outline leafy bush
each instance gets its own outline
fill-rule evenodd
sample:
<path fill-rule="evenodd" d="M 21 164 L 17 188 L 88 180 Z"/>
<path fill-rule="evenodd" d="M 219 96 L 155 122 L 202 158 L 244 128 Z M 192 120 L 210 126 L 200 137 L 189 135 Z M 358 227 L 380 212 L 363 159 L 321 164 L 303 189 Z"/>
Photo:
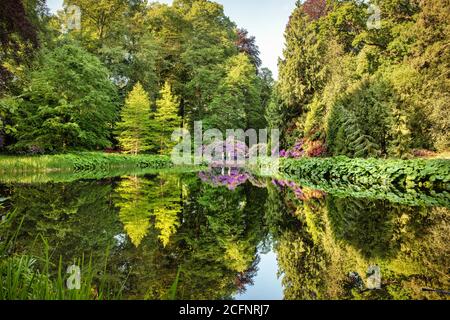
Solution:
<path fill-rule="evenodd" d="M 393 186 L 403 190 L 412 189 L 450 191 L 450 160 L 402 160 L 352 159 L 345 157 L 338 157 L 336 158 L 305 158 L 297 160 L 293 159 L 282 159 L 280 162 L 280 171 L 290 177 L 298 179 L 305 179 L 320 184 L 350 184 L 356 186 L 369 187 L 376 185 L 388 187 Z"/>

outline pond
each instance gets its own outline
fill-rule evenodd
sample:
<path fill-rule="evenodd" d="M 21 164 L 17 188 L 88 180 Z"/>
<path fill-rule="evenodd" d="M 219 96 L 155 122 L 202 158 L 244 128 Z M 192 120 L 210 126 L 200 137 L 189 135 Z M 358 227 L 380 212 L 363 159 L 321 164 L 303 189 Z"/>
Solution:
<path fill-rule="evenodd" d="M 167 173 L 67 182 L 25 183 L 0 183 L 0 217 L 14 211 L 12 223 L 0 235 L 2 242 L 8 234 L 17 232 L 13 249 L 9 254 L 23 254 L 40 257 L 47 251 L 53 268 L 61 262 L 64 270 L 84 257 L 108 285 L 108 289 L 124 299 L 362 299 L 448 299 L 449 271 L 450 215 L 448 202 L 440 205 L 422 203 L 416 206 L 361 196 L 328 193 L 290 181 L 261 178 L 238 172 L 210 173 Z"/>

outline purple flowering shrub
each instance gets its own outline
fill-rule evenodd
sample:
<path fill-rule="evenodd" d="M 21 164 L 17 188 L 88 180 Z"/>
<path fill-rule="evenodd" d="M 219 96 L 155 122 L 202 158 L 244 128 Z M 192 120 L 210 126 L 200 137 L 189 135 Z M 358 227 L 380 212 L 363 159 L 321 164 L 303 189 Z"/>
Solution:
<path fill-rule="evenodd" d="M 208 145 L 201 146 L 201 150 L 203 154 L 208 156 L 208 162 L 210 167 L 229 167 L 245 165 L 240 163 L 241 161 L 244 162 L 248 157 L 249 153 L 249 149 L 245 143 L 234 138 L 231 137 L 224 141 L 217 141 Z"/>
<path fill-rule="evenodd" d="M 295 158 L 293 159 L 301 158 L 305 156 L 305 143 L 304 139 L 300 139 L 294 146 L 294 147 L 288 150 L 281 150 L 280 153 L 280 157 L 287 158 Z"/>

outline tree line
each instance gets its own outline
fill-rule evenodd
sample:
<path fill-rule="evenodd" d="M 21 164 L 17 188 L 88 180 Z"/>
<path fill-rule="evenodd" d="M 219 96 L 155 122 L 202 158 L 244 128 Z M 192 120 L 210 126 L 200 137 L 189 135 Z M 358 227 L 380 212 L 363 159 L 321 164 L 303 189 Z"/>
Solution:
<path fill-rule="evenodd" d="M 67 29 L 72 12 L 63 10 L 54 15 L 50 14 L 44 0 L 5 0 L 0 9 L 0 24 L 6 32 L 1 34 L 0 95 L 0 150 L 5 152 L 52 153 L 80 150 L 100 150 L 114 148 L 133 154 L 145 152 L 166 154 L 172 149 L 171 134 L 177 127 L 192 130 L 195 121 L 203 121 L 205 129 L 266 128 L 264 112 L 270 99 L 273 80 L 269 70 L 261 67 L 261 61 L 255 39 L 228 18 L 221 5 L 207 0 L 176 0 L 170 5 L 137 0 L 103 0 L 94 2 L 86 0 L 65 0 L 65 9 L 75 4 L 81 11 L 80 28 Z"/>
<path fill-rule="evenodd" d="M 286 27 L 284 56 L 279 62 L 279 79 L 275 82 L 269 70 L 262 67 L 256 40 L 227 17 L 221 5 L 208 0 L 176 0 L 170 5 L 134 0 L 66 0 L 64 4 L 79 6 L 82 15 L 80 29 L 61 32 L 61 25 L 70 20 L 70 12 L 61 11 L 56 15 L 49 14 L 44 0 L 5 0 L 0 9 L 1 36 L 0 93 L 0 150 L 9 152 L 48 153 L 75 150 L 100 150 L 113 147 L 131 153 L 167 153 L 173 145 L 169 136 L 174 130 L 181 127 L 192 131 L 194 122 L 202 120 L 204 129 L 242 129 L 279 128 L 282 132 L 282 156 L 293 157 L 316 156 L 385 157 L 405 158 L 430 152 L 447 152 L 449 147 L 449 62 L 449 0 L 374 0 L 370 2 L 355 0 L 314 0 L 298 1 Z M 379 10 L 380 22 L 373 13 Z"/>
<path fill-rule="evenodd" d="M 295 154 L 295 147 L 309 154 L 336 156 L 345 155 L 352 157 L 408 157 L 420 150 L 443 152 L 449 149 L 449 108 L 450 79 L 449 75 L 450 47 L 450 33 L 449 26 L 450 0 L 378 0 L 368 2 L 355 0 L 308 0 L 298 2 L 285 31 L 286 45 L 283 58 L 279 64 L 279 80 L 267 112 L 270 126 L 283 128 L 283 143 L 288 155 Z M 376 22 L 378 9 L 380 14 L 379 24 L 370 22 Z"/>

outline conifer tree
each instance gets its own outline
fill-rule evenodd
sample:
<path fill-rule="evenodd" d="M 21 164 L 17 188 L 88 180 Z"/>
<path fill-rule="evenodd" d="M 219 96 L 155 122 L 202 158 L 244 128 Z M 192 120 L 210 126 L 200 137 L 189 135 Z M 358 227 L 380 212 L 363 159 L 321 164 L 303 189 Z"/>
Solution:
<path fill-rule="evenodd" d="M 172 92 L 171 86 L 167 81 L 160 92 L 160 97 L 156 103 L 156 109 L 154 129 L 158 134 L 158 139 L 157 143 L 161 154 L 170 154 L 176 143 L 171 141 L 171 136 L 174 131 L 182 126 L 182 120 L 178 113 L 179 113 L 179 107 L 180 103 L 178 98 Z"/>
<path fill-rule="evenodd" d="M 149 97 L 140 83 L 137 83 L 126 99 L 124 107 L 121 112 L 121 117 L 122 121 L 118 124 L 118 138 L 120 146 L 126 153 L 130 153 L 135 155 L 151 149 L 151 136 L 150 103 Z"/>

